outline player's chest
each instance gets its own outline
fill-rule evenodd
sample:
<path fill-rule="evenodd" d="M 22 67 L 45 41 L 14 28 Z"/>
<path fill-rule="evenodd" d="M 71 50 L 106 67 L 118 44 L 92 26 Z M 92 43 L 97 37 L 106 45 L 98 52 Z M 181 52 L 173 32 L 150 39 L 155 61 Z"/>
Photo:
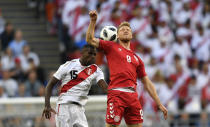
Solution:
<path fill-rule="evenodd" d="M 72 66 L 74 67 L 71 67 L 68 71 L 66 75 L 66 78 L 70 80 L 74 80 L 83 81 L 83 80 L 90 81 L 95 77 L 95 72 L 96 70 L 90 67 L 76 66 Z"/>
<path fill-rule="evenodd" d="M 126 49 L 119 47 L 115 49 L 115 54 L 114 52 L 116 60 L 123 64 L 130 65 L 138 66 L 139 65 L 139 61 L 136 55 L 132 52 L 126 50 Z"/>

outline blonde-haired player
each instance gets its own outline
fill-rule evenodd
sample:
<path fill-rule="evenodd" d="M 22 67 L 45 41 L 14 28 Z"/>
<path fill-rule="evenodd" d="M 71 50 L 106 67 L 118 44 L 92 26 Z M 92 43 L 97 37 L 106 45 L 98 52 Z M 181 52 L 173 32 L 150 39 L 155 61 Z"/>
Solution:
<path fill-rule="evenodd" d="M 119 25 L 118 30 L 117 36 L 119 43 L 108 41 L 101 40 L 94 37 L 94 33 L 97 17 L 97 11 L 90 11 L 89 15 L 90 17 L 90 23 L 86 35 L 86 41 L 90 44 L 104 51 L 107 59 L 110 73 L 110 79 L 111 81 L 108 87 L 108 95 L 106 121 L 106 127 L 119 127 L 122 118 L 123 116 L 128 127 L 142 127 L 143 117 L 143 111 L 137 96 L 136 87 L 137 83 L 136 82 L 137 78 L 140 78 L 146 89 L 154 100 L 160 109 L 164 114 L 165 120 L 167 117 L 167 110 L 161 103 L 157 94 L 154 86 L 146 74 L 143 61 L 130 49 L 130 42 L 132 38 L 132 31 L 130 26 L 128 22 L 124 22 Z"/>

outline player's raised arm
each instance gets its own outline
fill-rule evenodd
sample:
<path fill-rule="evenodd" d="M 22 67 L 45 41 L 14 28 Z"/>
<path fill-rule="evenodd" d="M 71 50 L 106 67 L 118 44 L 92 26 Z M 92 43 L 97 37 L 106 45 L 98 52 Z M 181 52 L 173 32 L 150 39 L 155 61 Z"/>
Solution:
<path fill-rule="evenodd" d="M 94 37 L 95 28 L 97 17 L 97 12 L 94 10 L 89 12 L 90 19 L 90 23 L 88 27 L 88 29 L 86 33 L 86 39 L 87 43 L 92 45 L 93 46 L 97 48 L 99 47 L 99 39 Z"/>
<path fill-rule="evenodd" d="M 48 83 L 45 91 L 46 95 L 45 93 L 45 107 L 42 114 L 42 118 L 44 115 L 46 119 L 50 119 L 51 115 L 51 112 L 56 113 L 54 109 L 51 108 L 50 101 L 51 94 L 53 87 L 60 81 L 54 77 L 52 77 Z"/>
<path fill-rule="evenodd" d="M 144 76 L 141 80 L 144 85 L 145 88 L 156 103 L 157 104 L 159 109 L 163 112 L 165 120 L 166 118 L 167 120 L 167 112 L 168 112 L 166 108 L 162 105 L 156 91 L 154 86 L 150 79 L 146 76 Z"/>

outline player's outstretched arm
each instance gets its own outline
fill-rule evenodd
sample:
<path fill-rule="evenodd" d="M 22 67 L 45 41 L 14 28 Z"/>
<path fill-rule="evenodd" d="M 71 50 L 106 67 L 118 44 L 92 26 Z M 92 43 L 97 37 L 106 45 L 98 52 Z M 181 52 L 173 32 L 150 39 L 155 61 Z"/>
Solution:
<path fill-rule="evenodd" d="M 46 92 L 45 97 L 45 107 L 43 111 L 42 116 L 43 118 L 45 116 L 46 119 L 50 119 L 51 117 L 51 112 L 55 113 L 56 114 L 55 110 L 51 108 L 50 101 L 51 94 L 53 87 L 60 81 L 54 77 L 52 77 L 48 83 L 46 87 L 45 94 Z"/>
<path fill-rule="evenodd" d="M 108 86 L 106 82 L 104 82 L 106 81 L 102 79 L 97 82 L 97 83 L 107 94 L 107 88 Z"/>
<path fill-rule="evenodd" d="M 90 19 L 90 23 L 88 27 L 88 29 L 86 33 L 86 39 L 87 43 L 92 45 L 93 46 L 97 48 L 99 47 L 99 39 L 94 37 L 95 28 L 97 17 L 97 12 L 94 10 L 89 12 Z"/>
<path fill-rule="evenodd" d="M 144 85 L 145 88 L 156 103 L 157 104 L 159 109 L 163 112 L 165 120 L 166 118 L 167 120 L 167 115 L 168 111 L 167 110 L 164 106 L 165 105 L 162 105 L 158 96 L 155 88 L 153 84 L 149 78 L 147 77 L 149 76 L 146 76 L 141 79 L 141 80 Z"/>

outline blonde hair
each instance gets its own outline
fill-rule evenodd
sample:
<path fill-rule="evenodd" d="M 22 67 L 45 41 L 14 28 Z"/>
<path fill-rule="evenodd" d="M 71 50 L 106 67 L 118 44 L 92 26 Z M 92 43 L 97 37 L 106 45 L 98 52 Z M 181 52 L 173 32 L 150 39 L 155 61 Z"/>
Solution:
<path fill-rule="evenodd" d="M 122 22 L 118 27 L 117 32 L 118 34 L 119 29 L 124 26 L 128 26 L 131 30 L 130 23 L 126 21 Z"/>

